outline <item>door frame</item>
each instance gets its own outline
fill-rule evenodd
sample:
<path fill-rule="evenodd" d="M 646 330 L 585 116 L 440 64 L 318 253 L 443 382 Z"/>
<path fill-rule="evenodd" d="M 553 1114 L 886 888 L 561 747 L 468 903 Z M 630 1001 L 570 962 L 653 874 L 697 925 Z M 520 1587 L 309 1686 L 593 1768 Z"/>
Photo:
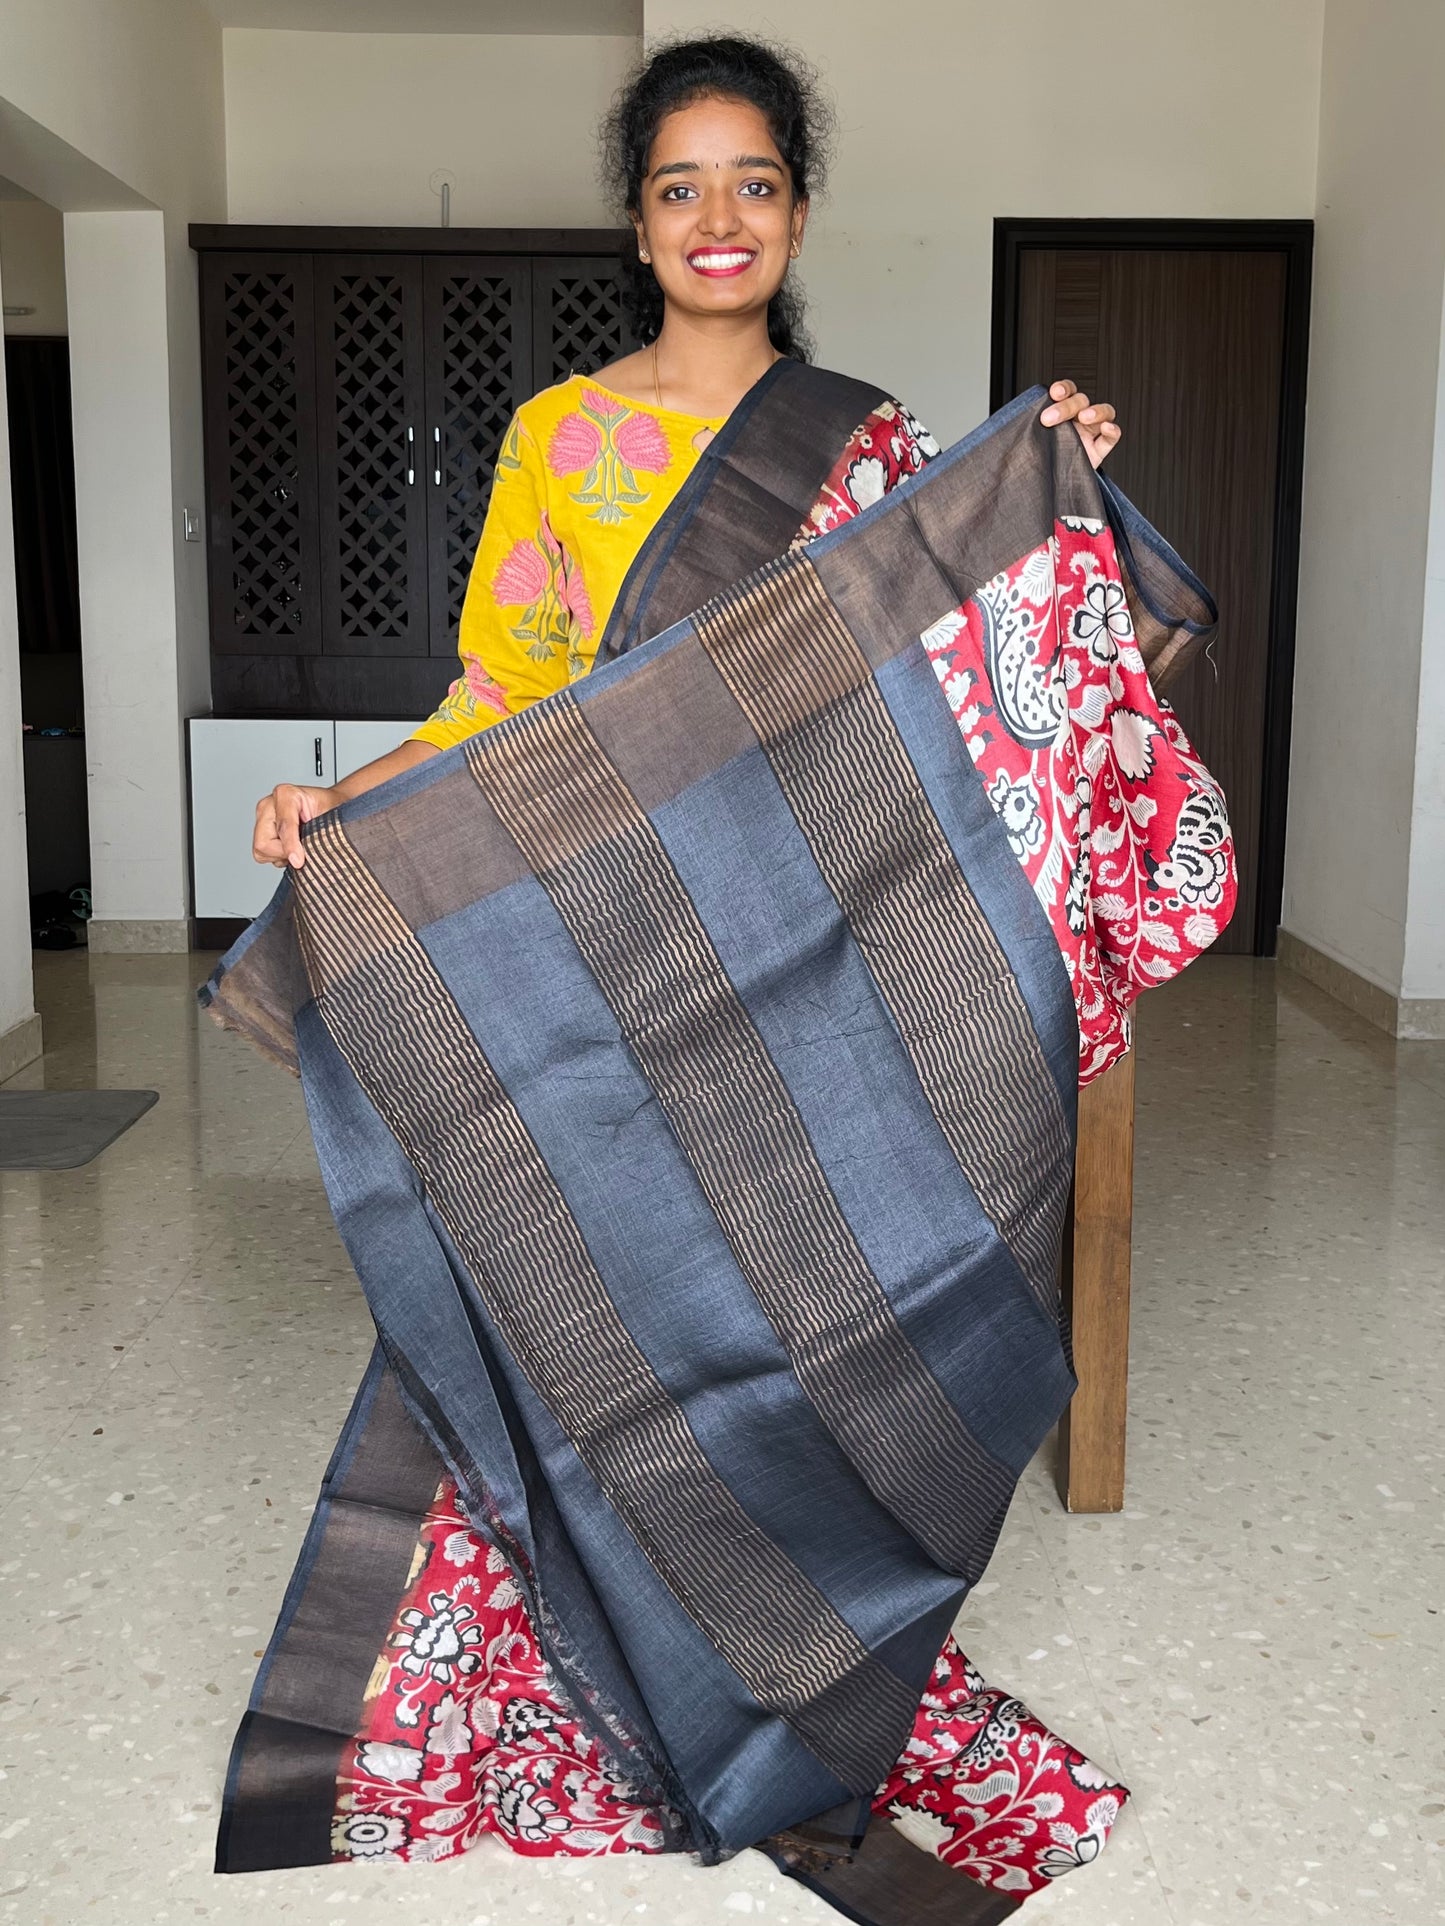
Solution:
<path fill-rule="evenodd" d="M 1016 348 L 1021 253 L 1026 248 L 1094 247 L 1107 250 L 1269 251 L 1284 254 L 1286 264 L 1279 438 L 1272 552 L 1272 590 L 1267 645 L 1254 954 L 1274 955 L 1282 905 L 1298 587 L 1314 226 L 1310 220 L 1063 219 L 999 217 L 994 222 L 990 407 L 995 410 L 1016 391 Z"/>

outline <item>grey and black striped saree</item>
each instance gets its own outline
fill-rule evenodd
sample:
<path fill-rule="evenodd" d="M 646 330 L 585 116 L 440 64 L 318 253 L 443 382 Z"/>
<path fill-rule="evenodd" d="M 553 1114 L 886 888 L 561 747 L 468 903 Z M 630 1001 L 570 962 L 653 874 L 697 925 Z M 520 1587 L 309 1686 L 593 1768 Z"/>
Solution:
<path fill-rule="evenodd" d="M 990 1556 L 1017 1478 L 1072 1394 L 1055 1277 L 1073 1154 L 1078 1030 L 1061 952 L 974 770 L 919 635 L 1074 517 L 1103 527 L 1106 506 L 1077 440 L 1038 427 L 1039 393 L 1024 397 L 847 526 L 749 572 L 683 615 L 710 562 L 702 497 L 732 522 L 771 497 L 768 546 L 783 546 L 818 478 L 806 461 L 772 485 L 747 437 L 698 487 L 619 603 L 608 659 L 587 679 L 308 826 L 305 861 L 202 993 L 215 1014 L 300 1070 L 328 1195 L 376 1320 L 379 1349 L 341 1442 L 233 1758 L 219 1864 L 234 1871 L 329 1858 L 336 1774 L 415 1561 L 418 1525 L 444 1476 L 524 1603 L 560 1698 L 632 1795 L 665 1816 L 666 1843 L 713 1860 L 760 1842 L 852 1919 L 883 1925 L 1000 1920 L 1018 1900 L 970 1883 L 867 1813 L 904 1743 L 945 1633 Z M 1161 615 L 1169 552 L 1137 541 L 1136 628 L 1146 655 L 1165 659 L 1184 631 Z M 683 618 L 638 646 L 648 608 Z"/>

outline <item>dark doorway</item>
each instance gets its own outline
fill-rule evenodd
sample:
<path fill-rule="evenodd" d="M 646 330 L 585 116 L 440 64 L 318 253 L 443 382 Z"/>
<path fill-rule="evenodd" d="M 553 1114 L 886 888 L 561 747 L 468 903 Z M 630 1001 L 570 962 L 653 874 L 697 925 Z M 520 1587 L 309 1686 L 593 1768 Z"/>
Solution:
<path fill-rule="evenodd" d="M 75 492 L 68 343 L 63 336 L 10 336 L 4 340 L 19 633 L 28 867 L 33 931 L 47 948 L 74 944 L 87 914 L 90 872 Z"/>
<path fill-rule="evenodd" d="M 1303 448 L 1312 231 L 1310 222 L 1000 221 L 995 222 L 992 406 L 1034 383 L 1065 375 L 1116 407 L 1126 433 L 1108 472 L 1210 586 L 1220 607 L 1219 638 L 1169 694 L 1184 727 L 1226 792 L 1238 846 L 1241 898 L 1220 950 L 1273 955 L 1281 902 Z"/>

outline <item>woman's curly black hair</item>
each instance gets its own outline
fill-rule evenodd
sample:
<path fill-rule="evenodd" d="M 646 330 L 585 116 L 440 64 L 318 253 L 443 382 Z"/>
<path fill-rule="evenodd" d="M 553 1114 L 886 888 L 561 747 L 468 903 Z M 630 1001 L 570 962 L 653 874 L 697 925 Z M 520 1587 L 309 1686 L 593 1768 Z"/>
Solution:
<path fill-rule="evenodd" d="M 791 51 L 751 38 L 720 35 L 667 41 L 656 46 L 621 89 L 600 129 L 605 182 L 618 213 L 629 217 L 638 210 L 651 146 L 664 117 L 700 98 L 718 97 L 749 102 L 763 113 L 790 174 L 794 197 L 800 200 L 820 191 L 833 120 L 812 71 Z M 665 300 L 651 267 L 640 261 L 630 233 L 622 249 L 622 293 L 628 318 L 639 342 L 645 345 L 660 334 Z M 767 316 L 769 338 L 778 352 L 806 362 L 813 345 L 804 328 L 802 294 L 790 276 L 771 300 Z"/>

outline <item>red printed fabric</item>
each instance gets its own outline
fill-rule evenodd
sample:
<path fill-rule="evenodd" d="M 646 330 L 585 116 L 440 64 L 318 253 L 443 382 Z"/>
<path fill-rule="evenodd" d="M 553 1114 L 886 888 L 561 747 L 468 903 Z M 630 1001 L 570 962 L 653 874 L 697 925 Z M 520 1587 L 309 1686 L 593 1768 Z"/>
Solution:
<path fill-rule="evenodd" d="M 360 1733 L 343 1757 L 333 1829 L 335 1860 L 431 1861 L 453 1857 L 490 1832 L 523 1854 L 588 1856 L 662 1850 L 665 1816 L 635 1800 L 599 1748 L 567 1715 L 548 1674 L 523 1602 L 504 1559 L 470 1527 L 450 1479 L 444 1481 L 422 1526 L 413 1573 L 368 1689 Z M 1128 1793 L 1037 1721 L 1020 1701 L 985 1686 L 950 1637 L 940 1655 L 905 1751 L 873 1802 L 878 1823 L 895 1823 L 912 1842 L 984 1885 L 1023 1897 L 1098 1855 Z"/>
<path fill-rule="evenodd" d="M 1220 789 L 1196 755 L 1167 704 L 1155 696 L 1137 646 L 1109 530 L 1103 522 L 1066 517 L 1052 540 L 985 585 L 971 601 L 936 624 L 923 639 L 990 801 L 1050 923 L 1073 985 L 1080 1035 L 1080 1083 L 1088 1083 L 1126 1053 L 1130 1040 L 1129 1008 L 1140 993 L 1177 975 L 1215 940 L 1233 912 L 1237 885 L 1234 850 Z M 839 526 L 932 460 L 938 445 L 906 412 L 889 407 L 869 418 L 840 458 L 799 540 Z"/>
<path fill-rule="evenodd" d="M 336 1859 L 442 1860 L 467 1849 L 485 1832 L 496 1833 L 520 1854 L 591 1854 L 661 1850 L 660 1816 L 630 1797 L 628 1787 L 610 1772 L 605 1753 L 567 1716 L 551 1684 L 524 1604 L 506 1559 L 474 1531 L 459 1504 L 455 1483 L 445 1479 L 422 1525 L 412 1576 L 369 1686 L 361 1731 L 343 1759 L 333 1831 Z"/>

